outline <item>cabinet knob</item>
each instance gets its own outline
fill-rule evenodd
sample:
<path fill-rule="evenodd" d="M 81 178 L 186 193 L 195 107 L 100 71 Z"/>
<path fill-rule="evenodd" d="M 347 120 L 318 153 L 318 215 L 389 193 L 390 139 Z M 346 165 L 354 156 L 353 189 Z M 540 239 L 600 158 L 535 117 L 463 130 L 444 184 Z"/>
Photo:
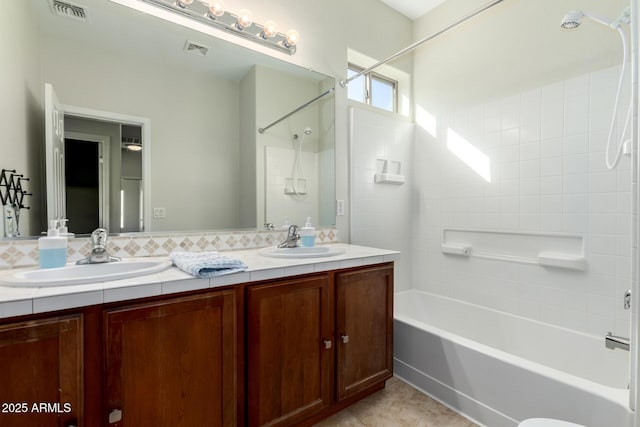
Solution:
<path fill-rule="evenodd" d="M 331 349 L 332 345 L 332 341 L 330 340 L 324 340 L 323 342 L 325 349 Z"/>
<path fill-rule="evenodd" d="M 345 344 L 349 342 L 349 336 L 347 335 L 341 335 L 342 344 L 343 343 Z"/>
<path fill-rule="evenodd" d="M 116 423 L 122 420 L 122 411 L 118 409 L 113 409 L 109 414 L 109 424 Z"/>

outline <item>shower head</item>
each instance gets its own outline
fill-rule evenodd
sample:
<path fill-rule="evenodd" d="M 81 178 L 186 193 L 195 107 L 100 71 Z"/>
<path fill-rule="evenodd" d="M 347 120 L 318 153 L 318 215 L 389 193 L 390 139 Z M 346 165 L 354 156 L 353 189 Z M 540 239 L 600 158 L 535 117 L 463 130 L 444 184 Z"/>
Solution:
<path fill-rule="evenodd" d="M 576 10 L 572 10 L 565 15 L 562 20 L 560 26 L 564 29 L 572 29 L 577 28 L 581 24 L 581 20 L 584 15 L 582 11 Z"/>
<path fill-rule="evenodd" d="M 309 127 L 305 127 L 304 131 L 303 132 L 302 139 L 299 134 L 295 133 L 293 136 L 294 140 L 296 140 L 301 139 L 301 143 L 303 138 L 304 140 L 304 136 L 309 135 L 312 133 L 312 129 Z"/>
<path fill-rule="evenodd" d="M 601 17 L 591 13 L 585 12 L 581 10 L 572 10 L 565 15 L 561 21 L 560 26 L 564 29 L 574 29 L 578 27 L 582 22 L 582 18 L 585 17 L 606 26 L 611 26 L 612 22 L 607 21 L 606 18 Z"/>
<path fill-rule="evenodd" d="M 618 163 L 625 144 L 623 141 L 628 124 L 630 115 L 632 109 L 630 104 L 620 141 L 613 162 L 610 162 L 609 156 L 614 128 L 616 122 L 617 110 L 625 72 L 628 55 L 627 40 L 625 33 L 622 28 L 622 24 L 629 24 L 631 20 L 631 15 L 630 8 L 626 6 L 616 20 L 611 21 L 604 17 L 578 10 L 571 11 L 565 15 L 561 21 L 560 27 L 567 29 L 573 29 L 579 26 L 583 17 L 588 18 L 618 32 L 622 42 L 623 58 L 621 71 L 619 76 L 615 102 L 610 128 L 605 151 L 605 162 L 608 170 L 613 170 Z"/>

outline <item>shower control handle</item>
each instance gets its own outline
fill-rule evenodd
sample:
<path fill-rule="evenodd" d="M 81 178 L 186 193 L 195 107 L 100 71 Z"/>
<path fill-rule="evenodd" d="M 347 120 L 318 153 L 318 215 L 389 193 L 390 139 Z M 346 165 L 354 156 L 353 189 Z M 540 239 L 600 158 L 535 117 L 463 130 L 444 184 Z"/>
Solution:
<path fill-rule="evenodd" d="M 629 310 L 631 306 L 631 290 L 627 290 L 624 295 L 624 304 L 623 306 L 625 310 Z"/>

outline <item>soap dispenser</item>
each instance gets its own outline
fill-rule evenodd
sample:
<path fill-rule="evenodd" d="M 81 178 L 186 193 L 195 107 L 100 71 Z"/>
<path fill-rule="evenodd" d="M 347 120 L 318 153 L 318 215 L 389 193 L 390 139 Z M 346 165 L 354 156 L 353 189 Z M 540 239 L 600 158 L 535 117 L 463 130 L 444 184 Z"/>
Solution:
<path fill-rule="evenodd" d="M 65 266 L 67 255 L 67 237 L 60 236 L 57 226 L 59 221 L 51 219 L 46 238 L 45 236 L 38 239 L 39 251 L 39 266 L 41 269 L 61 267 Z"/>
<path fill-rule="evenodd" d="M 66 237 L 69 239 L 76 237 L 74 233 L 70 233 L 67 225 L 68 219 L 64 218 L 59 221 L 59 223 L 60 227 L 58 228 L 60 237 L 61 236 Z"/>
<path fill-rule="evenodd" d="M 315 243 L 315 228 L 311 224 L 311 216 L 306 218 L 305 226 L 300 229 L 301 239 L 301 243 L 303 247 L 313 247 Z"/>

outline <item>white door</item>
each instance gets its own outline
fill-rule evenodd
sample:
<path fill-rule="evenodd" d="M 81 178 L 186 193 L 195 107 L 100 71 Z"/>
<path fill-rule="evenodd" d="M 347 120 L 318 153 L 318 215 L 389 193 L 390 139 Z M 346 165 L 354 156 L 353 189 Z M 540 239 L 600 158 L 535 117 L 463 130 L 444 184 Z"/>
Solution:
<path fill-rule="evenodd" d="M 57 97 L 51 84 L 45 83 L 45 147 L 47 207 L 47 217 L 48 221 L 66 218 L 65 171 L 64 138 L 64 111 Z"/>

